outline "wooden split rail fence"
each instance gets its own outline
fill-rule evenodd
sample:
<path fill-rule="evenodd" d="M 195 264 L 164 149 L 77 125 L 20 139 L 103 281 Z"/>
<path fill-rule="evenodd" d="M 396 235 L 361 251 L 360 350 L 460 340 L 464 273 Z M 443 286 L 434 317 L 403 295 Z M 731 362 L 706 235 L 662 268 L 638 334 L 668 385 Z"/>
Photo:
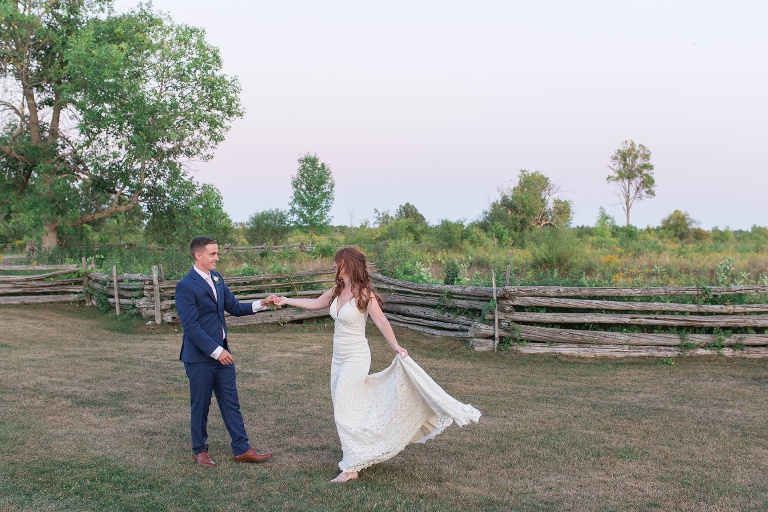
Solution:
<path fill-rule="evenodd" d="M 500 289 L 495 316 L 500 327 L 496 332 L 488 325 L 478 324 L 474 329 L 476 345 L 495 345 L 499 337 L 510 339 L 519 345 L 520 352 L 549 352 L 604 355 L 643 355 L 666 357 L 678 355 L 682 352 L 711 353 L 713 349 L 725 354 L 761 357 L 768 355 L 768 286 L 732 286 L 728 287 L 653 287 L 641 288 L 583 287 L 505 287 Z M 696 303 L 671 302 L 673 298 L 694 297 Z M 714 297 L 730 304 L 710 304 L 702 303 Z M 740 301 L 728 301 L 726 297 L 739 295 Z M 692 331 L 710 331 L 705 333 L 689 333 Z"/>
<path fill-rule="evenodd" d="M 416 284 L 373 274 L 373 281 L 385 303 L 384 312 L 392 324 L 428 334 L 467 340 L 476 350 L 495 350 L 503 341 L 523 353 L 542 352 L 587 355 L 671 357 L 682 353 L 697 354 L 718 353 L 751 357 L 768 357 L 768 286 L 607 288 L 545 287 L 486 287 Z M 115 267 L 110 275 L 87 270 L 85 262 L 79 266 L 0 266 L 0 270 L 35 271 L 35 275 L 0 275 L 0 305 L 84 301 L 95 304 L 105 300 L 118 314 L 127 307 L 136 307 L 143 316 L 157 323 L 178 321 L 174 307 L 175 280 L 164 279 L 162 266 L 153 267 L 152 274 L 117 274 Z M 239 300 L 257 300 L 273 293 L 314 298 L 333 285 L 333 269 L 306 272 L 226 278 L 227 284 Z M 327 316 L 328 310 L 315 311 L 283 308 L 248 316 L 227 319 L 230 325 L 283 323 Z M 731 304 L 710 304 L 712 297 Z M 82 276 L 60 278 L 75 273 Z M 737 295 L 739 300 L 726 300 Z"/>
<path fill-rule="evenodd" d="M 5 272 L 12 273 L 8 275 L 0 274 L 0 305 L 53 303 L 62 302 L 74 302 L 81 300 L 84 290 L 88 288 L 87 279 L 87 271 L 89 267 L 84 257 L 81 265 L 74 264 L 60 265 L 30 265 L 16 264 L 0 265 L 0 273 Z"/>
<path fill-rule="evenodd" d="M 151 319 L 156 323 L 174 323 L 179 321 L 175 309 L 175 287 L 179 280 L 164 280 L 162 266 L 154 266 L 152 275 L 142 274 L 116 274 L 113 268 L 113 275 L 92 273 L 89 281 L 93 288 L 106 295 L 110 306 L 117 308 L 131 306 L 137 308 L 143 317 Z M 226 278 L 227 285 L 239 300 L 248 301 L 260 299 L 275 293 L 297 296 L 318 296 L 318 289 L 326 289 L 333 284 L 333 269 L 286 274 L 276 274 Z M 260 323 L 287 322 L 322 316 L 324 312 L 312 311 L 303 311 L 287 308 L 245 317 L 232 317 L 227 320 L 229 325 L 240 325 Z M 119 301 L 115 301 L 115 296 L 119 297 Z"/>

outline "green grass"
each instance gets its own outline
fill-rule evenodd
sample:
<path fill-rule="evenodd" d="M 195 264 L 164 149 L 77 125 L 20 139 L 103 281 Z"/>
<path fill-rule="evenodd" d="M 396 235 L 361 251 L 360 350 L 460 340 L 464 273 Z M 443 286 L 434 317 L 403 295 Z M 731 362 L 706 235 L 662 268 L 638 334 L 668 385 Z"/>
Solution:
<path fill-rule="evenodd" d="M 444 510 L 521 511 L 764 510 L 768 508 L 768 361 L 713 356 L 661 359 L 589 359 L 474 352 L 459 342 L 397 330 L 401 344 L 449 392 L 484 412 L 479 424 L 461 428 L 453 427 L 425 445 L 411 445 L 394 459 L 362 471 L 359 480 L 342 486 L 327 483 L 336 473 L 341 453 L 334 426 L 328 386 L 332 328 L 329 319 L 308 325 L 263 326 L 232 329 L 231 334 L 246 425 L 254 447 L 276 453 L 272 461 L 254 466 L 233 462 L 228 437 L 215 406 L 209 426 L 211 453 L 219 466 L 212 470 L 195 466 L 189 446 L 187 381 L 177 355 L 181 336 L 172 325 L 151 329 L 139 319 L 119 320 L 82 306 L 0 308 L 4 337 L 0 351 L 5 365 L 0 377 L 0 511 L 190 510 L 381 511 Z M 372 325 L 368 330 L 373 352 L 373 372 L 386 366 L 393 355 Z"/>

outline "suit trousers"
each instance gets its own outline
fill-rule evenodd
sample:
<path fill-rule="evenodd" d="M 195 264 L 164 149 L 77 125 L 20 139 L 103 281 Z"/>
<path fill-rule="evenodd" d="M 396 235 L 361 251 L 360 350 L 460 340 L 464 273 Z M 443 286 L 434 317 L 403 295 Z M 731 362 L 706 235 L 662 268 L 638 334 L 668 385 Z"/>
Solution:
<path fill-rule="evenodd" d="M 207 440 L 208 436 L 207 429 L 208 415 L 213 393 L 216 398 L 223 420 L 231 439 L 231 446 L 235 456 L 245 453 L 250 447 L 244 424 L 240 407 L 236 383 L 235 364 L 223 365 L 212 358 L 210 362 L 190 363 L 184 363 L 186 374 L 190 384 L 191 431 L 192 447 L 195 454 L 208 450 Z"/>

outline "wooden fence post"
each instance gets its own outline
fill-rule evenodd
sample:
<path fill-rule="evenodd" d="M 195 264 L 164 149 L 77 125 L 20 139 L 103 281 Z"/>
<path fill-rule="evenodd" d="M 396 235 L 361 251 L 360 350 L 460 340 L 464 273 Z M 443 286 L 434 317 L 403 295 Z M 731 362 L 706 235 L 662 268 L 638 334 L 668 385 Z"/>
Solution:
<path fill-rule="evenodd" d="M 85 257 L 86 256 L 82 256 L 82 261 L 83 283 L 83 288 L 85 304 L 87 306 L 91 305 L 89 289 L 87 269 L 87 261 Z"/>
<path fill-rule="evenodd" d="M 511 266 L 509 263 L 506 267 L 506 271 L 505 286 L 508 287 L 510 286 L 510 276 Z"/>
<path fill-rule="evenodd" d="M 499 335 L 498 312 L 497 295 L 495 273 L 492 269 L 492 283 L 493 289 L 494 311 L 494 352 L 496 352 L 498 347 L 499 341 Z"/>
<path fill-rule="evenodd" d="M 112 271 L 113 283 L 113 290 L 115 301 L 116 316 L 120 316 L 120 306 L 119 291 L 119 287 L 117 279 L 116 265 L 113 265 Z"/>
<path fill-rule="evenodd" d="M 153 264 L 152 269 L 153 288 L 154 298 L 155 322 L 158 326 L 162 323 L 161 304 L 160 288 L 159 283 L 158 266 Z"/>

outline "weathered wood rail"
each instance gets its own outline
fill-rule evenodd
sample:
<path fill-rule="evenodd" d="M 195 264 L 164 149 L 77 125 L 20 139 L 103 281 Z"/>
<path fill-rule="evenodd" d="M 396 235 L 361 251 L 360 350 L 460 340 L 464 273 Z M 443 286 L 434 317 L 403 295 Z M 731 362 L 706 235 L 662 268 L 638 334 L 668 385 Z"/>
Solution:
<path fill-rule="evenodd" d="M 298 272 L 289 274 L 276 274 L 226 278 L 227 285 L 239 300 L 251 301 L 267 297 L 272 294 L 281 294 L 305 297 L 317 297 L 325 290 L 332 286 L 334 281 L 334 269 L 322 269 L 313 271 Z M 267 323 L 285 323 L 294 321 L 320 317 L 328 315 L 328 311 L 302 311 L 291 308 L 286 308 L 244 317 L 231 317 L 227 319 L 228 325 L 243 325 Z M 177 281 L 170 281 L 162 288 L 166 298 L 163 302 L 169 306 L 169 311 L 164 317 L 164 321 L 179 322 L 175 311 L 173 297 Z"/>
<path fill-rule="evenodd" d="M 384 312 L 392 324 L 432 335 L 443 336 L 472 340 L 474 336 L 472 329 L 481 313 L 489 304 L 493 296 L 493 289 L 484 287 L 419 284 L 397 280 L 378 274 L 373 274 L 373 281 L 384 302 Z"/>
<path fill-rule="evenodd" d="M 505 287 L 500 289 L 496 315 L 501 323 L 498 332 L 480 323 L 474 327 L 475 343 L 486 346 L 491 345 L 490 339 L 506 338 L 520 343 L 519 350 L 523 352 L 549 351 L 553 352 L 616 355 L 676 355 L 686 351 L 696 353 L 715 350 L 731 355 L 768 356 L 768 286 L 733 286 L 725 287 L 568 288 L 556 287 Z M 752 298 L 754 303 L 712 304 L 688 304 L 657 300 L 661 298 L 694 297 L 701 301 L 735 295 Z M 624 298 L 628 300 L 594 300 L 595 297 Z M 527 311 L 527 309 L 543 309 L 547 311 Z M 671 332 L 657 332 L 665 329 Z M 636 298 L 652 299 L 643 301 Z"/>
<path fill-rule="evenodd" d="M 637 355 L 666 357 L 687 353 L 717 353 L 750 357 L 768 357 L 768 286 L 603 288 L 535 287 L 486 287 L 416 284 L 373 274 L 373 281 L 384 301 L 384 312 L 392 324 L 432 335 L 465 339 L 478 350 L 493 350 L 503 341 L 522 353 L 553 353 L 620 356 Z M 0 266 L 0 271 L 13 271 L 14 275 L 0 275 L 0 305 L 85 301 L 90 304 L 107 303 L 119 314 L 122 309 L 132 307 L 156 323 L 177 321 L 174 298 L 177 280 L 164 280 L 162 266 L 154 267 L 152 274 L 118 274 L 114 267 L 110 275 L 89 270 L 83 264 L 79 266 Z M 227 284 L 239 300 L 257 300 L 273 293 L 314 298 L 333 285 L 333 269 L 321 269 L 307 272 L 226 278 Z M 230 325 L 291 322 L 328 316 L 328 310 L 317 311 L 283 308 L 244 317 L 227 319 Z M 740 300 L 727 300 L 738 293 Z M 711 304 L 713 298 L 722 304 Z"/>
<path fill-rule="evenodd" d="M 0 272 L 7 272 L 11 275 L 0 275 L 0 305 L 15 305 L 49 303 L 74 302 L 82 300 L 83 292 L 87 287 L 87 264 L 84 257 L 82 264 L 52 265 L 26 265 L 20 264 L 0 265 Z M 80 276 L 62 279 L 50 280 L 60 276 L 71 276 L 76 274 Z"/>

